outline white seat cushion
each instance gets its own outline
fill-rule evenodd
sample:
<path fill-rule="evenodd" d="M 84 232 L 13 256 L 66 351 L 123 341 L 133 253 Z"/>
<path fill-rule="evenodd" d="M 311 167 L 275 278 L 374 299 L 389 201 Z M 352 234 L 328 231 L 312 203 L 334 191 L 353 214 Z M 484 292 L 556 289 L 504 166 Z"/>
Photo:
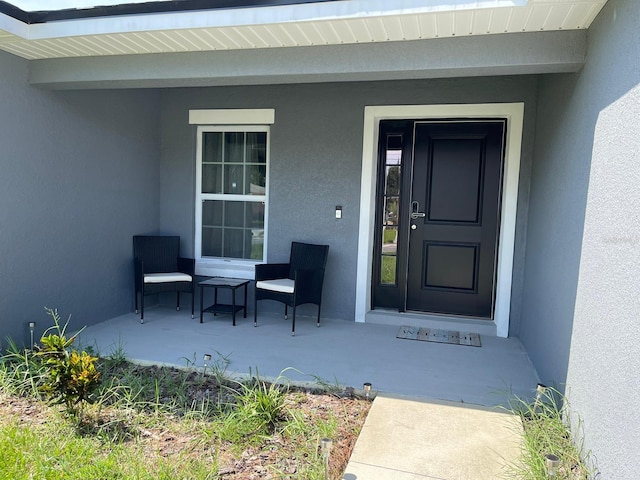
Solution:
<path fill-rule="evenodd" d="M 193 278 L 189 275 L 184 273 L 176 272 L 172 272 L 168 273 L 160 273 L 144 274 L 144 283 L 157 283 L 180 282 L 191 282 Z"/>
<path fill-rule="evenodd" d="M 294 281 L 290 279 L 287 278 L 283 279 L 265 280 L 256 282 L 256 288 L 284 293 L 294 293 Z"/>

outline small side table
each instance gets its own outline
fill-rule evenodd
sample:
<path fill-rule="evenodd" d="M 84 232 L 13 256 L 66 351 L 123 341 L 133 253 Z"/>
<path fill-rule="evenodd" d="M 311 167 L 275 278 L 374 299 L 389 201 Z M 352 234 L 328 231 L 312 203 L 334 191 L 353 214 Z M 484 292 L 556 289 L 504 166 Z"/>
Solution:
<path fill-rule="evenodd" d="M 247 286 L 250 280 L 232 278 L 214 277 L 203 281 L 199 282 L 200 290 L 200 323 L 203 323 L 203 313 L 213 313 L 214 315 L 218 313 L 231 313 L 234 327 L 236 324 L 236 313 L 241 310 L 244 310 L 244 319 L 247 315 Z M 218 304 L 218 288 L 230 289 L 232 296 L 232 304 Z M 214 303 L 207 308 L 203 308 L 203 296 L 205 287 L 210 287 L 214 288 Z M 241 287 L 244 287 L 244 302 L 241 306 L 236 304 L 236 290 Z"/>

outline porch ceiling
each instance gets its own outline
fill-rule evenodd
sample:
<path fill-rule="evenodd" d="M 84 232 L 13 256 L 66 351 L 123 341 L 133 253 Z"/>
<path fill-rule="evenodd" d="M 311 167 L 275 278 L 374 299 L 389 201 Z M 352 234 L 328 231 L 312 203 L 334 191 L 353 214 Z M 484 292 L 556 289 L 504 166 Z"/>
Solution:
<path fill-rule="evenodd" d="M 607 0 L 393 0 L 343 0 L 283 5 L 166 12 L 79 18 L 30 24 L 7 14 L 0 13 L 0 49 L 29 60 L 65 58 L 156 54 L 165 53 L 261 50 L 288 47 L 332 46 L 394 42 L 513 33 L 587 29 Z"/>

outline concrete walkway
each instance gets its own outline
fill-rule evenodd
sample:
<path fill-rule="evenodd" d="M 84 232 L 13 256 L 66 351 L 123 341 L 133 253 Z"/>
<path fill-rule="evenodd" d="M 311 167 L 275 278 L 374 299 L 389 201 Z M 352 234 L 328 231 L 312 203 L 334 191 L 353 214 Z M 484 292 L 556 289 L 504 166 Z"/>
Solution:
<path fill-rule="evenodd" d="M 533 398 L 538 377 L 523 347 L 517 339 L 505 339 L 482 335 L 482 347 L 441 344 L 396 338 L 397 326 L 324 319 L 319 329 L 311 318 L 301 318 L 297 321 L 295 338 L 290 335 L 290 322 L 274 315 L 260 315 L 258 328 L 254 328 L 252 318 L 238 318 L 236 327 L 232 327 L 230 316 L 206 314 L 202 325 L 187 312 L 159 307 L 146 310 L 144 325 L 133 312 L 87 328 L 81 335 L 81 344 L 94 346 L 102 355 L 121 348 L 128 358 L 151 363 L 202 367 L 204 353 L 229 359 L 228 372 L 243 374 L 256 371 L 264 378 L 276 378 L 284 371 L 291 381 L 321 381 L 361 389 L 364 382 L 372 382 L 375 399 L 344 476 L 345 480 L 463 479 L 467 480 L 499 478 L 502 466 L 518 453 L 518 418 L 490 407 L 507 404 L 511 395 Z"/>
<path fill-rule="evenodd" d="M 421 479 L 458 480 L 491 480 L 505 477 L 509 465 L 519 458 L 522 428 L 518 417 L 497 409 L 463 404 L 386 395 L 380 395 L 374 401 L 343 477 L 344 480 L 417 480 Z"/>

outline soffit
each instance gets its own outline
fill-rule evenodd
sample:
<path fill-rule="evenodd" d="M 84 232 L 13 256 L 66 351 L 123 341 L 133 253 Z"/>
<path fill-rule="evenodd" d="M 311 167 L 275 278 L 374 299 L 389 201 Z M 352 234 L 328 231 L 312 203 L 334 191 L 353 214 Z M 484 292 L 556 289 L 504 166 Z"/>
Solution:
<path fill-rule="evenodd" d="M 29 25 L 0 13 L 0 49 L 29 60 L 57 58 L 189 52 L 244 50 L 325 45 L 359 44 L 511 33 L 587 29 L 607 0 L 413 0 L 375 1 L 346 0 L 333 2 L 299 5 L 191 12 L 179 12 L 68 20 Z"/>

